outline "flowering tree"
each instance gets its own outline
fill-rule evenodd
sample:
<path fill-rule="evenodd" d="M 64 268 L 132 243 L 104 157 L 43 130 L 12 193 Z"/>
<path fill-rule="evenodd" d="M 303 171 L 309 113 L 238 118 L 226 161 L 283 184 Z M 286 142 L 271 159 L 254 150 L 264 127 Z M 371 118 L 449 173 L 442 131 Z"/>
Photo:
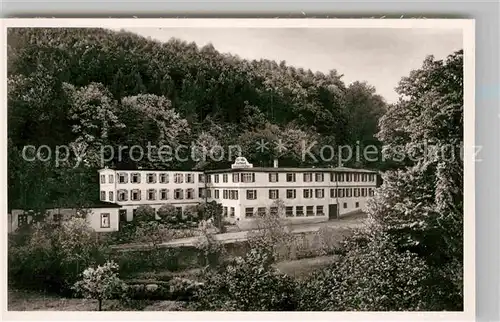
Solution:
<path fill-rule="evenodd" d="M 106 299 L 110 299 L 111 297 L 124 291 L 127 285 L 117 275 L 118 265 L 112 261 L 108 261 L 103 265 L 96 268 L 90 267 L 85 270 L 82 275 L 83 279 L 75 283 L 74 290 L 78 293 L 89 299 L 94 299 L 98 300 L 98 310 L 102 311 L 102 301 Z"/>
<path fill-rule="evenodd" d="M 285 208 L 283 200 L 277 199 L 272 205 L 270 209 L 276 209 L 276 211 L 266 210 L 266 212 L 262 214 L 257 214 L 257 218 L 255 219 L 256 229 L 248 233 L 248 240 L 251 247 L 267 251 L 270 254 L 269 259 L 276 261 L 289 258 L 290 246 L 294 240 L 294 236 L 291 230 L 290 222 L 283 217 L 285 217 L 284 210 Z"/>

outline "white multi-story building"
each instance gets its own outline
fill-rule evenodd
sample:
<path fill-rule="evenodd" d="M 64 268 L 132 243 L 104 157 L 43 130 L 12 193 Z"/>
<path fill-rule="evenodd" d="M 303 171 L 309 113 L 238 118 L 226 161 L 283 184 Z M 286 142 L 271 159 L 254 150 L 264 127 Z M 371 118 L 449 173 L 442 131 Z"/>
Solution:
<path fill-rule="evenodd" d="M 139 206 L 144 205 L 148 205 L 157 210 L 163 205 L 170 204 L 176 207 L 181 211 L 188 205 L 195 205 L 203 201 L 204 189 L 204 176 L 203 172 L 195 171 L 170 171 L 148 170 L 115 170 L 106 168 L 99 171 L 100 189 L 100 200 L 107 202 L 114 202 L 122 206 L 119 212 L 121 220 L 132 221 L 134 210 Z"/>
<path fill-rule="evenodd" d="M 325 221 L 358 210 L 362 210 L 366 208 L 368 198 L 372 196 L 376 187 L 376 172 L 373 171 L 341 167 L 337 168 L 279 168 L 276 161 L 273 168 L 254 167 L 242 157 L 236 159 L 231 169 L 213 170 L 203 172 L 195 171 L 121 170 L 103 169 L 99 171 L 101 201 L 114 202 L 122 206 L 119 211 L 121 220 L 132 220 L 134 209 L 141 205 L 150 205 L 156 210 L 165 204 L 170 204 L 182 211 L 186 206 L 197 204 L 204 201 L 215 201 L 221 204 L 227 221 L 243 226 L 252 223 L 256 215 L 265 211 L 279 211 L 275 206 L 277 200 L 281 200 L 284 207 L 284 216 L 293 223 Z"/>

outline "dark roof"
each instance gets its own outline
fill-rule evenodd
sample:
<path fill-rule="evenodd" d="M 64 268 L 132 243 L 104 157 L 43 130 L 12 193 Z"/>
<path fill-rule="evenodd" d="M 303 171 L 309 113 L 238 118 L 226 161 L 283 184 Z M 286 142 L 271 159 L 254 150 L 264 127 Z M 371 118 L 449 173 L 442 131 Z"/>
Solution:
<path fill-rule="evenodd" d="M 116 203 L 115 203 L 99 201 L 98 202 L 94 202 L 88 205 L 87 207 L 90 208 L 121 208 L 122 206 Z"/>
<path fill-rule="evenodd" d="M 304 168 L 290 168 L 258 167 L 253 167 L 251 168 L 230 168 L 214 170 L 207 170 L 206 173 L 212 173 L 235 172 L 348 172 L 369 173 L 376 174 L 377 171 L 368 170 L 364 169 L 358 169 L 342 167 L 330 168 L 310 168 L 312 167 Z"/>
<path fill-rule="evenodd" d="M 346 172 L 369 173 L 375 174 L 379 172 L 365 169 L 359 169 L 343 167 L 329 168 L 315 168 L 309 167 L 305 168 L 291 167 L 281 167 L 276 168 L 272 167 L 254 167 L 250 168 L 229 168 L 209 170 L 176 170 L 154 169 L 113 169 L 109 168 L 109 170 L 113 170 L 118 172 L 123 171 L 134 171 L 141 172 L 139 171 L 163 172 L 179 172 L 212 173 L 235 172 Z M 102 171 L 106 169 L 101 169 L 98 171 Z"/>

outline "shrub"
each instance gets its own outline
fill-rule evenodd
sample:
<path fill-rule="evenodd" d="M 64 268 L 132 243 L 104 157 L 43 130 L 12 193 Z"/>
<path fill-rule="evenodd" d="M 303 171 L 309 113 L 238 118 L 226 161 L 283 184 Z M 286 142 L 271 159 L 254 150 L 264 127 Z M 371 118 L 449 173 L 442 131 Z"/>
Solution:
<path fill-rule="evenodd" d="M 95 238 L 94 232 L 83 218 L 73 218 L 63 222 L 60 226 L 44 225 L 33 227 L 24 244 L 18 243 L 9 244 L 8 264 L 8 281 L 17 287 L 43 291 L 51 291 L 66 295 L 72 294 L 71 288 L 85 267 L 104 262 L 108 252 L 104 245 Z"/>
<path fill-rule="evenodd" d="M 184 301 L 191 301 L 196 300 L 196 296 L 203 284 L 199 282 L 191 280 L 186 278 L 175 277 L 169 282 L 170 288 L 170 295 L 173 300 Z"/>
<path fill-rule="evenodd" d="M 278 213 L 272 213 L 268 211 L 264 214 L 256 218 L 255 223 L 256 221 L 257 228 L 248 233 L 248 241 L 252 248 L 255 248 L 269 253 L 269 259 L 273 261 L 277 261 L 290 259 L 291 255 L 291 246 L 296 238 L 291 231 L 289 223 L 287 220 L 283 220 L 284 214 L 284 204 L 282 200 L 278 200 L 272 205 L 278 209 Z"/>
<path fill-rule="evenodd" d="M 117 275 L 118 266 L 113 262 L 108 261 L 104 265 L 85 269 L 82 275 L 82 279 L 74 284 L 74 289 L 78 295 L 80 294 L 89 299 L 94 299 L 98 301 L 98 310 L 102 311 L 102 301 L 108 299 L 119 296 L 126 291 L 126 285 Z"/>
<path fill-rule="evenodd" d="M 296 306 L 295 295 L 295 282 L 289 277 L 280 273 L 270 265 L 272 261 L 266 252 L 253 249 L 244 257 L 239 257 L 233 260 L 227 265 L 215 270 L 206 270 L 205 274 L 206 278 L 197 295 L 196 310 L 269 311 L 294 310 Z"/>
<path fill-rule="evenodd" d="M 148 205 L 140 205 L 136 210 L 133 220 L 137 222 L 144 222 L 153 221 L 156 219 L 155 212 L 154 208 Z"/>
<path fill-rule="evenodd" d="M 379 235 L 374 239 L 370 241 L 363 247 L 354 246 L 336 262 L 327 269 L 315 274 L 301 285 L 299 294 L 300 310 L 360 310 L 364 311 L 419 310 L 426 309 L 426 302 L 429 294 L 424 284 L 430 275 L 425 262 L 409 252 L 400 253 L 386 235 Z"/>
<path fill-rule="evenodd" d="M 164 223 L 177 223 L 178 219 L 178 212 L 174 206 L 170 204 L 167 204 L 163 205 L 158 209 L 157 214 L 160 217 L 160 221 Z"/>

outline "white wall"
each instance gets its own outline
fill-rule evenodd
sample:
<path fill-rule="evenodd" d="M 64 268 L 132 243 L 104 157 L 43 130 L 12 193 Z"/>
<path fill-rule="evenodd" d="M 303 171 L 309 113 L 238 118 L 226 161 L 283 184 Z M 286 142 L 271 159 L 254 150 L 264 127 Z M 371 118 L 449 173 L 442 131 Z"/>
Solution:
<path fill-rule="evenodd" d="M 168 204 L 185 209 L 188 205 L 195 205 L 205 200 L 199 196 L 199 189 L 205 187 L 204 183 L 199 181 L 199 175 L 204 173 L 197 171 L 162 171 L 140 170 L 121 170 L 103 169 L 99 171 L 100 175 L 105 175 L 106 179 L 106 183 L 100 183 L 100 191 L 105 191 L 106 195 L 106 201 L 117 203 L 127 212 L 127 221 L 133 220 L 133 210 L 142 205 L 148 205 L 157 210 L 162 206 Z M 121 190 L 127 190 L 127 201 L 118 201 L 118 192 Z M 141 200 L 131 200 L 131 190 L 139 190 L 141 194 Z M 137 172 L 140 176 L 140 183 L 131 183 L 131 175 Z M 174 199 L 174 194 L 176 189 L 182 189 L 183 193 L 183 199 Z M 155 200 L 148 200 L 148 190 L 156 189 L 156 196 Z M 147 183 L 147 174 L 156 174 L 156 183 Z M 127 174 L 127 183 L 119 183 L 118 175 L 121 173 Z M 160 174 L 168 174 L 168 183 L 160 183 Z M 161 200 L 161 189 L 168 189 L 167 200 Z M 182 174 L 183 179 L 181 183 L 175 183 L 175 174 Z M 194 179 L 192 183 L 186 183 L 186 174 L 192 174 Z M 187 189 L 193 189 L 193 199 L 187 199 Z M 108 200 L 109 191 L 113 191 L 114 199 L 113 201 Z M 114 175 L 114 183 L 108 183 L 109 175 Z"/>
<path fill-rule="evenodd" d="M 228 182 L 223 182 L 223 174 L 219 172 L 219 182 L 215 182 L 213 173 L 210 186 L 212 190 L 216 189 L 219 190 L 219 199 L 214 199 L 215 193 L 212 191 L 212 198 L 209 200 L 214 200 L 220 203 L 224 206 L 236 208 L 235 221 L 240 223 L 246 220 L 253 220 L 245 218 L 246 208 L 254 208 L 255 213 L 258 207 L 270 207 L 276 201 L 269 198 L 269 189 L 275 189 L 279 191 L 279 198 L 283 201 L 285 206 L 293 206 L 294 217 L 286 217 L 294 223 L 311 222 L 315 222 L 328 220 L 329 208 L 330 204 L 338 204 L 339 216 L 360 209 L 365 211 L 368 197 L 354 197 L 354 193 L 349 197 L 338 198 L 336 197 L 331 197 L 330 190 L 341 188 L 367 187 L 376 188 L 376 181 L 361 180 L 356 182 L 352 179 L 347 183 L 345 176 L 343 182 L 331 181 L 330 173 L 323 171 L 323 181 L 316 181 L 316 173 L 311 171 L 312 181 L 304 181 L 304 172 L 295 172 L 295 182 L 286 182 L 286 172 L 276 172 L 278 175 L 278 182 L 269 182 L 269 172 L 247 172 L 254 173 L 255 178 L 255 182 L 241 182 L 241 175 L 239 182 L 232 182 L 232 173 L 228 173 Z M 238 200 L 223 199 L 223 190 L 238 190 Z M 247 190 L 256 190 L 257 194 L 257 198 L 252 200 L 247 200 Z M 304 216 L 296 217 L 296 206 L 303 206 Z M 314 206 L 314 216 L 307 216 L 306 211 L 306 206 Z M 304 198 L 303 189 L 312 189 L 312 198 Z M 286 193 L 290 189 L 295 189 L 295 198 L 288 199 Z M 316 206 L 323 206 L 323 216 L 316 216 Z M 322 189 L 324 193 L 322 198 L 316 198 L 316 189 Z M 360 203 L 356 206 L 356 202 Z"/>
<path fill-rule="evenodd" d="M 118 212 L 119 208 L 88 208 L 87 220 L 91 228 L 92 228 L 97 232 L 106 232 L 117 231 L 119 228 L 119 217 Z M 63 221 L 77 215 L 77 209 L 60 208 L 62 209 L 51 209 L 47 210 L 48 216 L 47 214 L 46 220 L 54 220 L 54 214 L 60 214 Z M 8 232 L 15 232 L 19 226 L 19 215 L 26 213 L 22 210 L 14 209 L 8 217 Z M 101 214 L 106 214 L 106 213 L 110 215 L 109 228 L 101 227 Z M 28 215 L 28 223 L 32 223 L 32 217 Z"/>

